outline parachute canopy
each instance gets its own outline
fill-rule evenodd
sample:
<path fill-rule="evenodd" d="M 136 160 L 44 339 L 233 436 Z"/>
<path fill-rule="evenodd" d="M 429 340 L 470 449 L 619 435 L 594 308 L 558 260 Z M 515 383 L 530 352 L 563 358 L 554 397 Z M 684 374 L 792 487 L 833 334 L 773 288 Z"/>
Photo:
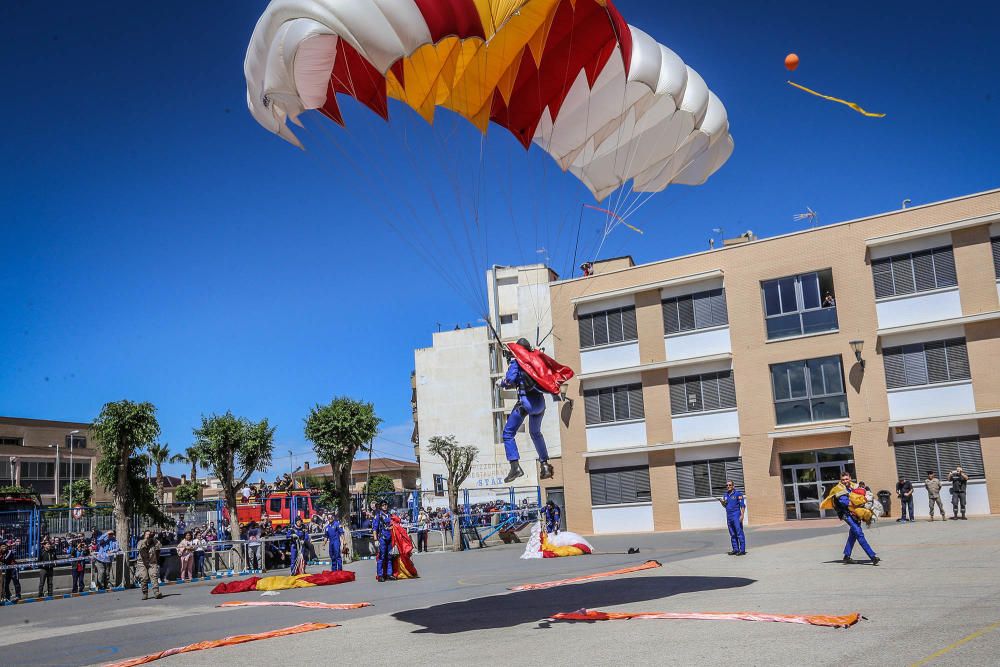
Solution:
<path fill-rule="evenodd" d="M 295 145 L 302 146 L 290 127 L 305 110 L 317 110 L 343 125 L 337 95 L 349 95 L 387 120 L 389 97 L 408 104 L 430 123 L 438 106 L 455 112 L 485 132 L 490 122 L 508 129 L 527 149 L 533 142 L 552 156 L 563 170 L 570 171 L 600 200 L 628 182 L 635 192 L 659 192 L 672 183 L 699 185 L 723 165 L 733 151 L 725 108 L 700 77 L 673 52 L 642 31 L 627 24 L 609 0 L 273 0 L 256 25 L 245 61 L 248 105 L 257 122 Z"/>

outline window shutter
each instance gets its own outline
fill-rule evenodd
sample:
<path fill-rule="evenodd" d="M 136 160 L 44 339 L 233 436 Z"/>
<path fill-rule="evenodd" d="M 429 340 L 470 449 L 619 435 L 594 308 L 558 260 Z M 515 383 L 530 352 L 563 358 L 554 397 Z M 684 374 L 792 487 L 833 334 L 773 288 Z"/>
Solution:
<path fill-rule="evenodd" d="M 992 254 L 995 271 L 995 276 L 1000 280 L 1000 237 L 991 238 Z"/>
<path fill-rule="evenodd" d="M 671 410 L 671 414 L 676 415 L 683 414 L 688 412 L 687 403 L 686 383 L 684 378 L 670 378 L 669 383 Z"/>
<path fill-rule="evenodd" d="M 679 331 L 689 331 L 695 329 L 696 323 L 693 303 L 692 298 L 688 296 L 679 298 L 677 302 L 679 314 Z"/>
<path fill-rule="evenodd" d="M 949 378 L 948 365 L 946 361 L 945 348 L 945 342 L 941 341 L 925 343 L 924 346 L 928 378 L 929 383 L 947 382 Z"/>
<path fill-rule="evenodd" d="M 632 419 L 644 419 L 644 407 L 642 389 L 642 384 L 634 384 L 629 386 L 629 404 L 630 414 Z"/>
<path fill-rule="evenodd" d="M 982 455 L 981 446 L 981 441 L 979 436 L 964 436 L 957 439 L 957 445 L 962 467 L 971 478 L 981 478 L 985 476 L 985 472 Z"/>
<path fill-rule="evenodd" d="M 598 389 L 600 412 L 600 421 L 603 423 L 614 421 L 613 389 L 609 388 Z"/>
<path fill-rule="evenodd" d="M 713 326 L 712 313 L 712 296 L 711 292 L 703 292 L 692 295 L 692 299 L 694 310 L 694 318 L 695 328 L 704 328 Z"/>
<path fill-rule="evenodd" d="M 610 504 L 607 498 L 607 490 L 606 479 L 607 475 L 598 470 L 590 474 L 591 492 L 591 500 L 592 506 L 597 506 Z"/>
<path fill-rule="evenodd" d="M 636 501 L 651 501 L 651 489 L 649 475 L 649 470 L 648 466 L 643 466 L 635 470 Z"/>
<path fill-rule="evenodd" d="M 908 443 L 906 444 L 898 444 L 895 448 L 895 455 L 898 475 L 910 480 L 920 479 L 916 461 L 914 445 Z"/>
<path fill-rule="evenodd" d="M 688 412 L 699 412 L 704 410 L 702 396 L 702 384 L 699 376 L 692 376 L 685 379 L 686 395 L 685 399 Z"/>
<path fill-rule="evenodd" d="M 923 478 L 928 470 L 933 470 L 940 475 L 940 469 L 937 446 L 934 440 L 922 440 L 911 443 L 914 453 L 915 477 L 907 477 L 911 481 L 916 481 Z"/>
<path fill-rule="evenodd" d="M 933 252 L 933 257 L 936 279 L 936 286 L 939 288 L 953 286 L 957 286 L 957 279 L 953 249 L 950 245 L 949 247 L 935 249 Z"/>
<path fill-rule="evenodd" d="M 956 339 L 951 339 L 944 342 L 947 358 L 950 379 L 953 380 L 971 379 L 966 341 L 963 337 Z"/>
<path fill-rule="evenodd" d="M 922 344 L 915 344 L 903 346 L 903 354 L 904 368 L 906 376 L 905 386 L 914 386 L 927 384 L 928 380 L 927 375 L 926 359 Z"/>
<path fill-rule="evenodd" d="M 607 312 L 608 328 L 609 333 L 608 340 L 609 343 L 617 343 L 623 341 L 622 312 L 621 310 L 613 310 Z"/>
<path fill-rule="evenodd" d="M 741 458 L 737 458 L 734 460 L 726 460 L 725 467 L 725 472 L 727 479 L 732 479 L 736 488 L 741 490 L 744 489 L 744 478 L 743 467 Z"/>
<path fill-rule="evenodd" d="M 901 347 L 888 348 L 883 350 L 883 359 L 885 368 L 887 388 L 894 388 L 902 387 L 906 385 L 906 378 L 903 361 L 904 357 L 903 352 Z"/>
<path fill-rule="evenodd" d="M 608 327 L 608 319 L 606 313 L 593 313 L 594 333 L 594 343 L 596 346 L 605 345 L 609 342 Z"/>
<path fill-rule="evenodd" d="M 712 303 L 712 320 L 715 326 L 722 326 L 728 324 L 728 315 L 725 289 L 718 289 L 714 295 Z"/>
<path fill-rule="evenodd" d="M 625 386 L 613 388 L 613 397 L 615 417 L 615 421 L 621 421 L 630 419 L 629 410 L 629 388 Z"/>
<path fill-rule="evenodd" d="M 732 371 L 725 371 L 719 374 L 720 408 L 736 408 L 736 394 L 735 389 L 734 376 Z"/>
<path fill-rule="evenodd" d="M 676 299 L 667 299 L 662 302 L 662 306 L 664 322 L 664 330 L 665 334 L 671 334 L 679 332 L 679 317 Z"/>
<path fill-rule="evenodd" d="M 893 283 L 891 265 L 890 259 L 886 258 L 872 261 L 872 268 L 876 299 L 893 296 L 895 293 Z"/>
<path fill-rule="evenodd" d="M 696 498 L 694 475 L 694 466 L 687 463 L 678 463 L 676 466 L 678 490 L 679 499 L 686 500 Z"/>
<path fill-rule="evenodd" d="M 929 250 L 921 252 L 913 253 L 912 258 L 915 280 L 915 291 L 925 291 L 937 288 L 934 274 L 934 266 L 933 251 Z"/>
<path fill-rule="evenodd" d="M 707 462 L 697 462 L 692 466 L 693 470 L 694 483 L 695 487 L 695 498 L 706 498 L 711 496 L 711 490 L 709 474 L 709 467 Z"/>
<path fill-rule="evenodd" d="M 890 258 L 891 262 L 894 288 L 894 294 L 899 295 L 913 293 L 915 288 L 914 281 L 912 262 L 910 255 L 903 255 Z"/>
<path fill-rule="evenodd" d="M 593 315 L 583 315 L 578 317 L 580 344 L 581 349 L 592 347 L 595 346 L 593 324 Z"/>
<path fill-rule="evenodd" d="M 962 464 L 960 454 L 958 442 L 958 438 L 943 438 L 937 440 L 937 450 L 940 467 L 942 473 L 946 474 L 954 470 L 957 466 Z"/>
<path fill-rule="evenodd" d="M 596 424 L 601 422 L 600 407 L 598 392 L 597 390 L 584 390 L 584 400 L 586 423 L 588 425 Z"/>
<path fill-rule="evenodd" d="M 622 313 L 624 340 L 627 341 L 635 341 L 638 337 L 637 330 L 636 313 L 634 305 L 626 308 L 622 309 Z"/>
<path fill-rule="evenodd" d="M 726 492 L 726 465 L 724 460 L 715 460 L 708 463 L 710 478 L 712 496 L 720 496 Z"/>
<path fill-rule="evenodd" d="M 619 496 L 617 500 L 618 503 L 629 503 L 636 502 L 637 497 L 636 476 L 634 470 L 626 470 L 618 473 L 618 478 L 620 482 L 620 489 Z"/>
<path fill-rule="evenodd" d="M 703 404 L 703 409 L 707 411 L 712 410 L 718 410 L 721 406 L 719 396 L 719 374 L 715 373 L 701 376 Z"/>

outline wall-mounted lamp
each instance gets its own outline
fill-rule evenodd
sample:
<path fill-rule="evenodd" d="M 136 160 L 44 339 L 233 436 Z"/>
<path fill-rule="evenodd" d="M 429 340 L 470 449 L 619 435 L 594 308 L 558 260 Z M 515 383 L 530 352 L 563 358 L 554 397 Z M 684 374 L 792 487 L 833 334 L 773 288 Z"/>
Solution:
<path fill-rule="evenodd" d="M 853 340 L 849 342 L 849 343 L 855 355 L 857 363 L 859 364 L 863 370 L 865 367 L 865 361 L 862 357 L 862 352 L 864 344 L 864 340 Z"/>

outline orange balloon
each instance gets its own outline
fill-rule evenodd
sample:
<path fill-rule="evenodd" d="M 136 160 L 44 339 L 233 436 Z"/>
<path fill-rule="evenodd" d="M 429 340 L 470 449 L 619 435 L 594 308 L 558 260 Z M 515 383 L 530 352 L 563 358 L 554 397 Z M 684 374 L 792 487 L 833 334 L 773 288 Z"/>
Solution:
<path fill-rule="evenodd" d="M 799 62 L 799 58 L 796 53 L 791 53 L 786 56 L 784 63 L 786 67 L 789 71 L 793 71 L 798 68 Z"/>

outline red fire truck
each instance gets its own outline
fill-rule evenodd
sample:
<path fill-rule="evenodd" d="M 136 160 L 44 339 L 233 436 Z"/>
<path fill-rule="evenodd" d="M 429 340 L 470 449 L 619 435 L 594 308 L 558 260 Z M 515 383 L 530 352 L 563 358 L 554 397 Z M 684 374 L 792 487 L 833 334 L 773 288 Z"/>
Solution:
<path fill-rule="evenodd" d="M 262 503 L 252 500 L 248 502 L 238 501 L 237 510 L 238 521 L 243 525 L 253 521 L 258 523 L 268 519 L 274 526 L 288 525 L 291 517 L 293 500 L 294 497 L 298 517 L 302 517 L 304 521 L 309 521 L 312 516 L 319 511 L 314 506 L 315 492 L 307 489 L 289 492 L 285 491 L 275 492 L 268 494 Z M 223 509 L 224 520 L 229 521 L 228 509 Z"/>

